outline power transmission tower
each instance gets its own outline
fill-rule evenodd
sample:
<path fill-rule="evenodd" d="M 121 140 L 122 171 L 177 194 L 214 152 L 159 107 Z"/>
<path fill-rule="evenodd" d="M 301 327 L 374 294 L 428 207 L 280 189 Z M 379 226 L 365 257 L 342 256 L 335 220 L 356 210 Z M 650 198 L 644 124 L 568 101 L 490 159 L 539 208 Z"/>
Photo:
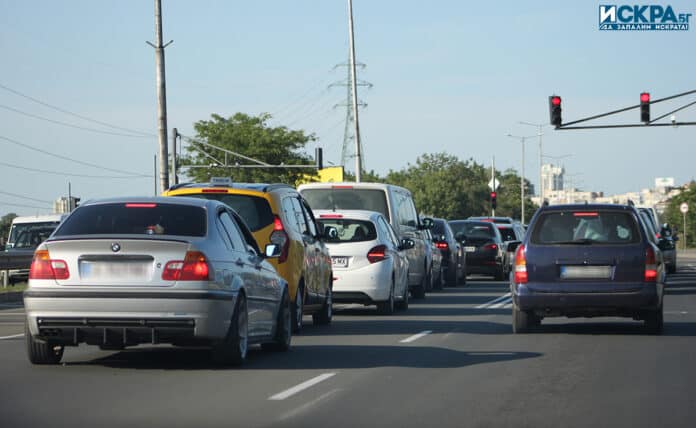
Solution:
<path fill-rule="evenodd" d="M 368 105 L 359 99 L 355 104 L 353 103 L 352 80 L 352 75 L 350 67 L 350 62 L 343 64 L 337 64 L 334 68 L 346 66 L 347 70 L 347 79 L 343 81 L 333 83 L 328 87 L 337 86 L 345 86 L 347 91 L 345 102 L 338 104 L 333 107 L 346 107 L 346 115 L 341 156 L 341 165 L 345 168 L 355 156 L 355 128 L 354 124 L 355 116 L 353 112 L 353 106 L 364 107 Z M 362 139 L 359 139 L 361 156 L 361 167 L 364 171 L 364 153 Z M 361 86 L 371 88 L 373 84 L 358 79 L 356 86 Z M 355 63 L 356 67 L 363 69 L 365 68 L 365 63 Z"/>

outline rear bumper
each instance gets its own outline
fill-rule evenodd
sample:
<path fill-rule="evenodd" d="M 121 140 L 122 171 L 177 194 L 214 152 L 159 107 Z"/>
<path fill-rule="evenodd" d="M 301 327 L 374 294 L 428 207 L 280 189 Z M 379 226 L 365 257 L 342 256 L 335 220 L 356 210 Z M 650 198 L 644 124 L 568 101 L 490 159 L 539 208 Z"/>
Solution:
<path fill-rule="evenodd" d="M 25 311 L 30 332 L 34 337 L 68 345 L 75 345 L 82 343 L 118 346 L 129 346 L 141 343 L 191 343 L 222 339 L 227 333 L 234 309 L 237 294 L 232 292 L 208 291 L 182 292 L 131 292 L 125 291 L 103 292 L 73 292 L 41 290 L 27 290 L 24 296 Z"/>
<path fill-rule="evenodd" d="M 389 297 L 390 288 L 392 283 L 392 265 L 383 261 L 356 269 L 334 269 L 333 273 L 334 279 L 332 291 L 333 295 L 332 297 L 334 302 L 350 303 L 362 303 L 369 304 L 373 302 L 386 301 Z"/>
<path fill-rule="evenodd" d="M 527 311 L 534 311 L 541 315 L 553 316 L 637 316 L 642 312 L 657 309 L 661 306 L 663 294 L 663 284 L 641 284 L 635 287 L 635 291 L 609 292 L 585 292 L 581 293 L 565 292 L 543 292 L 533 291 L 524 284 L 515 284 L 512 295 L 515 304 L 519 309 Z"/>

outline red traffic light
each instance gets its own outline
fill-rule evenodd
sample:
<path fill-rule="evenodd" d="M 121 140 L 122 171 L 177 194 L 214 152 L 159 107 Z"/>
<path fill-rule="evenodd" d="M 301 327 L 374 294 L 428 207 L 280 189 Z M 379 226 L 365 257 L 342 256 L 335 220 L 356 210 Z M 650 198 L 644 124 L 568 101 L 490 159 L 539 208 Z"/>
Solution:
<path fill-rule="evenodd" d="M 552 96 L 551 98 L 551 102 L 553 106 L 560 106 L 561 104 L 561 97 L 557 96 Z M 649 93 L 648 96 L 649 98 Z"/>
<path fill-rule="evenodd" d="M 496 198 L 497 195 L 496 192 L 491 192 L 490 195 L 491 198 Z"/>
<path fill-rule="evenodd" d="M 644 92 L 640 94 L 640 99 L 641 103 L 646 103 L 650 102 L 650 93 Z"/>

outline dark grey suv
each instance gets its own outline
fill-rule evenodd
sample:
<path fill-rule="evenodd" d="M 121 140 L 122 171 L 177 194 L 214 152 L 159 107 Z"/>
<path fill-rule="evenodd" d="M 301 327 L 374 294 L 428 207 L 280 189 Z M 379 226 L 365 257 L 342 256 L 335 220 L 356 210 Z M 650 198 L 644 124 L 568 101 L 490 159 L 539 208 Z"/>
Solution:
<path fill-rule="evenodd" d="M 535 213 L 522 244 L 518 247 L 515 257 L 515 264 L 510 286 L 513 299 L 512 327 L 515 333 L 525 332 L 541 323 L 543 318 L 554 316 L 578 317 L 617 316 L 643 320 L 649 332 L 659 334 L 663 326 L 664 267 L 659 249 L 651 240 L 635 208 L 625 205 L 566 205 L 544 206 Z"/>

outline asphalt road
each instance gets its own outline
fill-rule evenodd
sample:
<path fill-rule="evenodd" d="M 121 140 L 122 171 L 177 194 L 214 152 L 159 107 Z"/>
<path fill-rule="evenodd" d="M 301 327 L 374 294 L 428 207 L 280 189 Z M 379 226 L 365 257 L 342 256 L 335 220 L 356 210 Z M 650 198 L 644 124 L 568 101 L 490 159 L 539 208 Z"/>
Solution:
<path fill-rule="evenodd" d="M 0 304 L 0 427 L 274 427 L 501 427 L 695 427 L 696 421 L 696 257 L 681 257 L 678 273 L 670 277 L 666 303 L 666 324 L 663 336 L 645 335 L 639 322 L 617 318 L 545 320 L 538 334 L 512 335 L 506 284 L 482 277 L 470 278 L 468 285 L 431 294 L 394 316 L 378 316 L 373 308 L 349 307 L 338 311 L 331 326 L 313 327 L 309 317 L 302 335 L 294 337 L 292 350 L 286 353 L 250 352 L 248 363 L 242 369 L 213 367 L 207 350 L 144 346 L 121 352 L 103 352 L 94 347 L 67 348 L 62 366 L 31 366 L 25 357 L 23 333 L 23 308 L 18 304 Z"/>

